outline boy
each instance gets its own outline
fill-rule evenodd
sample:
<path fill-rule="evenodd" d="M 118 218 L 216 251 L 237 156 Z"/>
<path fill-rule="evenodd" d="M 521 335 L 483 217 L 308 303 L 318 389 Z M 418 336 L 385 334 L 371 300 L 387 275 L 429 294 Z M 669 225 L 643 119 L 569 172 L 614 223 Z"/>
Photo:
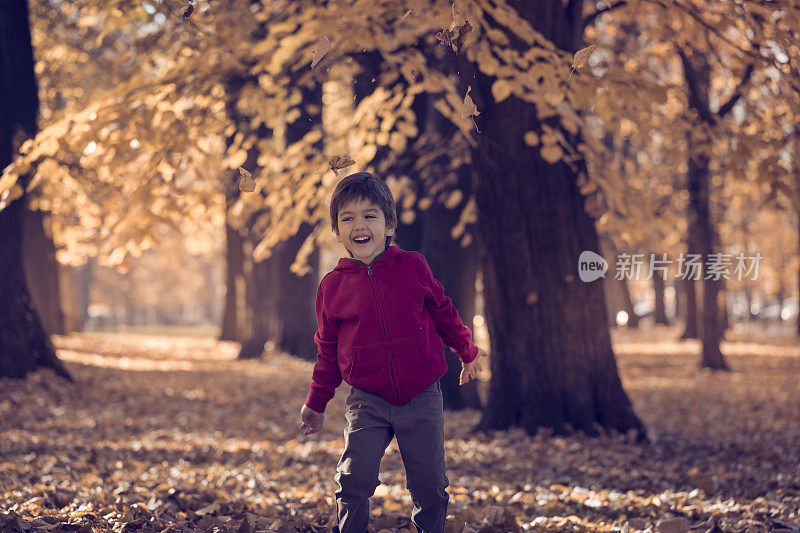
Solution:
<path fill-rule="evenodd" d="M 318 330 L 314 338 L 319 348 L 309 394 L 300 412 L 305 435 L 322 429 L 325 407 L 343 378 L 352 388 L 345 405 L 345 448 L 335 473 L 337 510 L 333 533 L 365 533 L 369 519 L 369 499 L 380 482 L 378 476 L 381 458 L 394 436 L 397 440 L 414 506 L 412 520 L 418 532 L 437 533 L 443 532 L 449 496 L 445 489 L 450 485 L 445 473 L 442 394 L 439 380 L 447 370 L 441 340 L 457 352 L 462 363 L 460 385 L 466 383 L 481 370 L 477 357 L 487 355 L 471 342 L 471 334 L 421 254 L 389 245 L 397 224 L 395 202 L 388 187 L 371 173 L 361 172 L 344 177 L 334 191 L 330 208 L 332 228 L 352 259 L 344 258 L 320 281 L 316 303 Z"/>

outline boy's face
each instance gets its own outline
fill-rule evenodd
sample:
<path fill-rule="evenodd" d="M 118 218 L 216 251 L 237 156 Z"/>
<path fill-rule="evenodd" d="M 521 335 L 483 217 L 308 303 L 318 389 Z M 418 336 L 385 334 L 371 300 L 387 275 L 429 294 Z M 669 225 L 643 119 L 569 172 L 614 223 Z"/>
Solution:
<path fill-rule="evenodd" d="M 376 257 L 386 249 L 386 237 L 394 234 L 394 228 L 387 228 L 384 214 L 381 208 L 370 200 L 360 199 L 361 200 L 343 205 L 338 214 L 338 227 L 339 231 L 337 238 L 353 256 L 356 259 L 368 264 Z"/>

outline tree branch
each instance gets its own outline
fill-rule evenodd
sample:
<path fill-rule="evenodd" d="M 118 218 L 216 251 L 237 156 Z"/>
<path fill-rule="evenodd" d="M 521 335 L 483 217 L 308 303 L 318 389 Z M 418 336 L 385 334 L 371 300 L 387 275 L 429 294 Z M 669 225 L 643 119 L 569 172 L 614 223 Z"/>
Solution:
<path fill-rule="evenodd" d="M 713 124 L 717 121 L 710 110 L 706 100 L 700 95 L 700 90 L 697 72 L 681 46 L 676 45 L 677 52 L 681 59 L 684 69 L 686 81 L 689 93 L 689 104 L 691 108 L 695 109 L 700 117 L 709 124 Z"/>
<path fill-rule="evenodd" d="M 627 0 L 620 0 L 613 4 L 607 4 L 606 7 L 599 9 L 593 13 L 589 15 L 583 19 L 582 27 L 585 29 L 588 25 L 592 24 L 596 19 L 596 18 L 605 13 L 627 5 Z"/>
<path fill-rule="evenodd" d="M 741 97 L 742 95 L 742 90 L 745 84 L 749 81 L 754 69 L 754 65 L 752 63 L 747 66 L 741 80 L 735 89 L 734 92 L 726 103 L 721 106 L 717 112 L 717 115 L 721 118 L 725 116 L 734 106 Z"/>

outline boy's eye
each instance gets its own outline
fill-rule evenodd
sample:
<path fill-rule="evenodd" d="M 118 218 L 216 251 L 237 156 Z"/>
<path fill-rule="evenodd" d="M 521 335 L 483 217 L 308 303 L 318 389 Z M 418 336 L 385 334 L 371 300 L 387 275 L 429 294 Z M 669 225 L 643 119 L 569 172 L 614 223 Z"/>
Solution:
<path fill-rule="evenodd" d="M 376 218 L 376 216 L 374 215 L 367 215 L 366 218 Z"/>
<path fill-rule="evenodd" d="M 349 221 L 353 218 L 351 217 L 345 217 L 341 219 L 344 222 Z"/>

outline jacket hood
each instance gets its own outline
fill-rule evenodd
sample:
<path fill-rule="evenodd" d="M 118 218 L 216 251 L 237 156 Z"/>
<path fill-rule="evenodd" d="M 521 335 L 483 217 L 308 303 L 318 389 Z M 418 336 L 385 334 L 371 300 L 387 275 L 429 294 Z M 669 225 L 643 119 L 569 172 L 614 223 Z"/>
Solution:
<path fill-rule="evenodd" d="M 389 245 L 379 258 L 373 261 L 370 265 L 378 265 L 392 261 L 396 257 L 407 252 L 394 245 Z M 351 258 L 341 258 L 333 271 L 341 271 L 354 272 L 364 268 L 366 264 L 356 264 Z"/>

